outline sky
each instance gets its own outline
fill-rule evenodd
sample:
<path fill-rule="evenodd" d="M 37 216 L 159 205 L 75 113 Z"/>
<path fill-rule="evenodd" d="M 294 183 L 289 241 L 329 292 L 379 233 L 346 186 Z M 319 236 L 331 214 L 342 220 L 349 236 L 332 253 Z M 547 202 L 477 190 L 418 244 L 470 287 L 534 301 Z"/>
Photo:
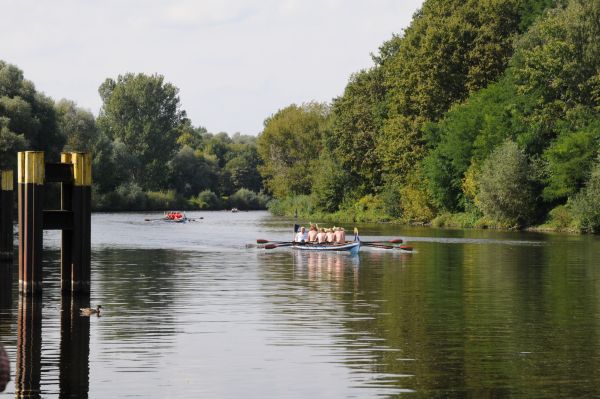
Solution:
<path fill-rule="evenodd" d="M 37 89 L 56 100 L 66 98 L 97 115 L 102 105 L 97 89 L 103 81 L 129 72 L 164 75 L 166 81 L 179 88 L 181 104 L 194 126 L 204 126 L 210 131 L 256 135 L 262 130 L 265 119 L 285 106 L 313 101 L 328 102 L 342 93 L 352 73 L 373 66 L 370 53 L 376 53 L 381 44 L 408 26 L 414 13 L 421 7 L 423 0 L 100 0 L 0 0 L 0 59 L 20 68 Z"/>

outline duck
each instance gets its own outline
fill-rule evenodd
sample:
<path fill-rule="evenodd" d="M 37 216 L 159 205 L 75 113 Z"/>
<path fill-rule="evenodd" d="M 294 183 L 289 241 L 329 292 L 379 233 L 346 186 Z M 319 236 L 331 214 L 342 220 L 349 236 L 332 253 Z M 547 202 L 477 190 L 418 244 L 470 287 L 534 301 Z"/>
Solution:
<path fill-rule="evenodd" d="M 94 314 L 98 315 L 99 317 L 102 307 L 101 305 L 96 305 L 98 306 L 94 309 L 95 308 L 81 308 L 80 311 L 83 316 L 90 316 Z"/>

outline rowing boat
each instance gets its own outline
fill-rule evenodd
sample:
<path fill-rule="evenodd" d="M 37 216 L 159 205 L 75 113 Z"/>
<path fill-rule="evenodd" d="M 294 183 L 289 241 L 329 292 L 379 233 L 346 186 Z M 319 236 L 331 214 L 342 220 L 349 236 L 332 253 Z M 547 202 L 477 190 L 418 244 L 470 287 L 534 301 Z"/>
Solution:
<path fill-rule="evenodd" d="M 323 251 L 344 252 L 348 252 L 352 254 L 357 254 L 360 249 L 360 240 L 351 242 L 347 242 L 344 244 L 325 244 L 303 243 L 294 243 L 291 248 L 302 251 Z"/>

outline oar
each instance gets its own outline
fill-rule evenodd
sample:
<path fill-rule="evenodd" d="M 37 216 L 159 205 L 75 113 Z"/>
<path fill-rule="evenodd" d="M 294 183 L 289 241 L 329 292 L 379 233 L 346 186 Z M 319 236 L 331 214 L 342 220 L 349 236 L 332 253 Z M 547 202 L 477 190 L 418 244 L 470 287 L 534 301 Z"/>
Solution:
<path fill-rule="evenodd" d="M 291 242 L 283 242 L 279 244 L 268 244 L 264 246 L 264 249 L 272 249 L 282 247 L 292 246 L 295 243 Z"/>
<path fill-rule="evenodd" d="M 388 245 L 382 245 L 372 244 L 368 244 L 364 246 L 375 248 L 384 249 L 392 249 L 396 248 L 396 247 Z M 362 246 L 362 241 L 361 244 Z"/>
<path fill-rule="evenodd" d="M 361 241 L 362 244 L 379 244 L 386 245 L 395 244 L 399 244 L 403 243 L 403 240 L 401 239 L 391 239 L 393 240 L 375 241 Z"/>
<path fill-rule="evenodd" d="M 146 221 L 159 221 L 166 220 L 166 218 L 162 217 L 164 218 L 148 219 L 143 219 Z"/>
<path fill-rule="evenodd" d="M 276 244 L 284 243 L 288 243 L 290 241 L 274 241 L 263 239 L 257 239 L 256 242 L 258 244 L 267 244 L 271 243 Z"/>
<path fill-rule="evenodd" d="M 413 250 L 414 249 L 410 246 L 406 245 L 400 245 L 402 246 L 398 246 L 394 247 L 394 248 L 406 251 L 412 252 Z"/>

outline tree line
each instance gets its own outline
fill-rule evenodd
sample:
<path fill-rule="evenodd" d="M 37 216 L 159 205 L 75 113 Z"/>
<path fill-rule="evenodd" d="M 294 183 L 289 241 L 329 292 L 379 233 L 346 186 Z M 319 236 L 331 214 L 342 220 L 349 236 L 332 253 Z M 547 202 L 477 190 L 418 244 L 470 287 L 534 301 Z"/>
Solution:
<path fill-rule="evenodd" d="M 556 229 L 597 232 L 600 228 L 600 0 L 426 0 L 407 29 L 382 44 L 372 56 L 373 66 L 352 75 L 343 93 L 329 104 L 310 103 L 285 107 L 268 118 L 256 144 L 263 163 L 259 168 L 266 188 L 275 197 L 270 209 L 276 213 L 361 221 L 398 221 L 408 223 L 431 223 L 438 226 L 515 227 L 541 226 Z"/>
<path fill-rule="evenodd" d="M 237 134 L 209 133 L 205 128 L 193 126 L 182 107 L 179 97 L 179 89 L 166 81 L 162 75 L 127 74 L 105 80 L 99 87 L 102 106 L 97 119 L 92 113 L 77 106 L 73 101 L 65 100 L 55 101 L 36 90 L 32 82 L 24 78 L 23 72 L 16 66 L 0 61 L 0 168 L 16 169 L 16 152 L 26 150 L 45 151 L 47 160 L 58 162 L 60 151 L 83 151 L 93 153 L 93 210 L 220 209 L 234 207 L 241 209 L 264 209 L 269 198 L 264 192 L 258 168 L 262 163 L 258 155 L 256 137 Z"/>

